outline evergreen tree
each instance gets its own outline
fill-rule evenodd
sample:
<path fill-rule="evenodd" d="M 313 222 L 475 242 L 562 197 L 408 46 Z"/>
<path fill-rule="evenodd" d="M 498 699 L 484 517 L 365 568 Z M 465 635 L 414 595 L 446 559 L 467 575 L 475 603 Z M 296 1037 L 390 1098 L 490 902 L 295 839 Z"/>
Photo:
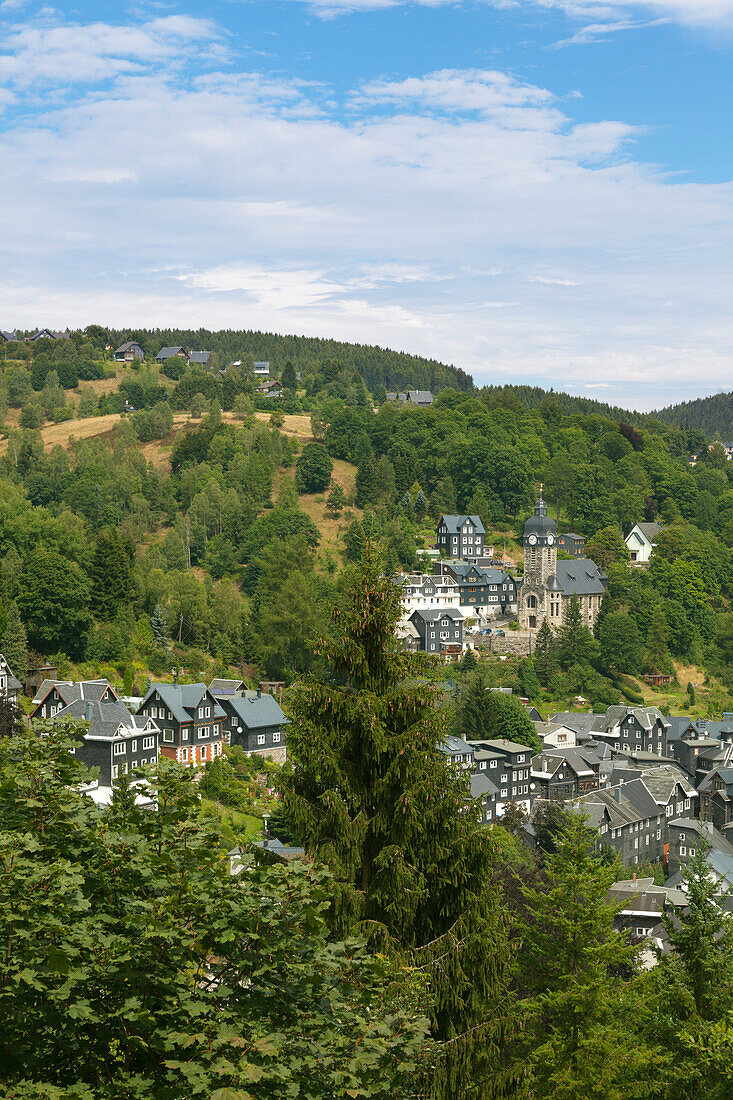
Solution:
<path fill-rule="evenodd" d="M 541 751 L 542 743 L 524 706 L 513 696 L 503 692 L 487 690 L 484 674 L 480 670 L 468 676 L 455 708 L 453 723 L 454 735 L 470 740 L 505 739 L 527 746 L 536 752 Z"/>
<path fill-rule="evenodd" d="M 378 502 L 381 493 L 381 489 L 378 466 L 371 454 L 364 457 L 358 465 L 355 482 L 356 492 L 355 502 L 358 508 L 365 508 Z"/>
<path fill-rule="evenodd" d="M 651 1059 L 645 1045 L 629 1035 L 623 1021 L 634 994 L 624 986 L 618 974 L 631 971 L 637 950 L 613 929 L 614 910 L 607 903 L 608 889 L 617 877 L 618 865 L 601 862 L 594 850 L 594 837 L 578 814 L 569 815 L 556 840 L 557 851 L 545 851 L 545 882 L 523 888 L 527 916 L 521 923 L 522 945 L 519 956 L 520 974 L 530 996 L 524 1004 L 527 1027 L 527 1057 L 532 1076 L 532 1097 L 550 1100 L 620 1100 L 648 1095 L 646 1079 Z"/>
<path fill-rule="evenodd" d="M 170 635 L 169 628 L 164 609 L 161 604 L 157 604 L 153 613 L 150 619 L 150 627 L 156 647 L 166 652 L 170 646 Z"/>
<path fill-rule="evenodd" d="M 111 527 L 104 527 L 98 534 L 90 573 L 92 581 L 92 605 L 96 618 L 107 621 L 115 617 L 119 609 L 129 597 L 131 581 L 131 554 L 118 529 Z"/>
<path fill-rule="evenodd" d="M 502 1064 L 503 1050 L 511 1029 L 506 1010 L 510 948 L 505 915 L 492 884 L 492 847 L 490 838 L 463 809 L 466 793 L 463 779 L 449 771 L 435 747 L 441 735 L 440 720 L 430 688 L 405 683 L 406 659 L 395 651 L 394 630 L 401 613 L 399 590 L 385 574 L 382 555 L 369 543 L 359 564 L 349 568 L 347 593 L 335 611 L 336 640 L 323 646 L 330 671 L 328 680 L 305 682 L 294 695 L 287 747 L 294 771 L 280 780 L 286 807 L 306 839 L 308 852 L 329 866 L 335 878 L 332 894 L 332 923 L 336 936 L 358 927 L 427 968 L 430 981 L 432 1035 L 442 1043 L 428 1094 L 438 1100 L 462 1096 L 485 1098 L 506 1096 L 518 1072 Z"/>
<path fill-rule="evenodd" d="M 288 389 L 294 392 L 297 386 L 297 381 L 295 368 L 293 364 L 290 360 L 287 360 L 284 366 L 282 373 L 280 377 L 280 381 L 284 389 Z"/>
<path fill-rule="evenodd" d="M 346 501 L 346 497 L 342 487 L 338 482 L 333 482 L 326 504 L 327 509 L 334 519 L 339 516 L 345 505 Z"/>
<path fill-rule="evenodd" d="M 545 617 L 536 636 L 533 657 L 535 672 L 542 686 L 547 687 L 553 674 L 557 671 L 556 646 L 556 641 Z"/>
<path fill-rule="evenodd" d="M 24 681 L 27 673 L 28 658 L 27 637 L 16 602 L 12 600 L 7 609 L 7 616 L 5 628 L 0 639 L 0 651 L 4 656 L 12 671 L 19 680 Z"/>
<path fill-rule="evenodd" d="M 557 651 L 560 664 L 564 670 L 575 665 L 589 663 L 597 651 L 598 645 L 587 627 L 583 622 L 579 599 L 577 595 L 573 594 L 565 609 L 562 624 L 559 631 Z"/>

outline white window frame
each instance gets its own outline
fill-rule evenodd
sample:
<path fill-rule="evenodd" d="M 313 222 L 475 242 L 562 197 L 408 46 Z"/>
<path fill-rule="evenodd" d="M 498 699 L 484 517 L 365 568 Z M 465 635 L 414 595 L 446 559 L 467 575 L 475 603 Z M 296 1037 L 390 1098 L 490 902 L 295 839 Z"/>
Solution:
<path fill-rule="evenodd" d="M 119 741 L 113 743 L 113 756 L 121 756 L 125 754 L 126 748 L 124 741 Z"/>
<path fill-rule="evenodd" d="M 153 749 L 155 746 L 155 738 L 150 736 L 143 738 L 142 747 L 143 751 Z"/>
<path fill-rule="evenodd" d="M 281 739 L 281 734 L 277 731 L 273 733 L 273 743 L 279 743 Z"/>
<path fill-rule="evenodd" d="M 174 733 L 173 729 L 163 729 L 163 742 L 169 744 L 174 743 Z"/>
<path fill-rule="evenodd" d="M 118 765 L 112 765 L 111 773 L 111 777 L 113 780 L 118 778 Z"/>
<path fill-rule="evenodd" d="M 259 734 L 257 738 L 258 747 L 259 746 L 265 745 L 266 741 L 266 735 L 264 734 Z"/>

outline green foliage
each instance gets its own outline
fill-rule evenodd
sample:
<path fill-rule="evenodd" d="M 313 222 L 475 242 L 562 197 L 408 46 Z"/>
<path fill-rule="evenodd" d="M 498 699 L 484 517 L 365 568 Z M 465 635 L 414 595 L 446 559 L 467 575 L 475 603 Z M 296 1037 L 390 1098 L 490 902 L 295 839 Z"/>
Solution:
<path fill-rule="evenodd" d="M 90 570 L 92 585 L 92 602 L 96 616 L 103 620 L 109 620 L 115 617 L 120 608 L 127 602 L 130 596 L 131 576 L 132 546 L 125 543 L 118 528 L 104 527 L 98 534 Z"/>
<path fill-rule="evenodd" d="M 198 815 L 199 797 L 192 772 L 165 761 L 146 776 L 157 797 L 157 812 L 137 809 L 127 781 L 120 785 L 107 812 L 75 789 L 85 772 L 70 751 L 78 731 L 67 724 L 48 726 L 43 737 L 24 735 L 0 745 L 0 931 L 5 946 L 0 963 L 0 1074 L 5 1095 L 86 1097 L 90 1100 L 113 1100 L 185 1095 L 202 1099 L 249 1096 L 252 1087 L 263 1100 L 291 1094 L 325 1098 L 344 1094 L 380 1098 L 413 1096 L 425 1051 L 424 1027 L 400 967 L 370 957 L 356 938 L 336 942 L 328 937 L 329 878 L 314 866 L 246 866 L 239 878 L 231 876 L 212 835 Z"/>
<path fill-rule="evenodd" d="M 85 635 L 91 621 L 89 579 L 77 563 L 68 560 L 51 546 L 41 544 L 27 556 L 17 586 L 17 604 L 28 633 L 29 642 L 44 655 L 63 650 L 71 656 L 82 656 Z"/>
<path fill-rule="evenodd" d="M 529 747 L 535 752 L 540 751 L 542 744 L 524 706 L 512 694 L 488 689 L 483 671 L 477 671 L 470 674 L 460 692 L 453 717 L 453 731 L 455 735 L 469 740 L 506 739 Z"/>
<path fill-rule="evenodd" d="M 331 459 L 325 447 L 318 443 L 312 443 L 305 446 L 298 459 L 296 465 L 295 484 L 299 493 L 312 493 L 321 492 L 328 488 L 331 477 L 333 466 Z"/>
<path fill-rule="evenodd" d="M 27 673 L 28 659 L 27 634 L 21 619 L 18 607 L 15 601 L 11 601 L 8 606 L 4 629 L 0 637 L 0 651 L 6 659 L 11 669 L 17 678 L 23 682 Z"/>

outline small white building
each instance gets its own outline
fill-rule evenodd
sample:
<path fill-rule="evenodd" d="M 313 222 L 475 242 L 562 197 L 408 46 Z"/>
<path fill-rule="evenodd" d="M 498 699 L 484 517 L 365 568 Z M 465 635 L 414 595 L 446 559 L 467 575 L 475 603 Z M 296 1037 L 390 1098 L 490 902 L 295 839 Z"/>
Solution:
<path fill-rule="evenodd" d="M 655 547 L 657 535 L 665 528 L 657 522 L 636 523 L 626 536 L 625 542 L 629 550 L 631 565 L 642 565 L 648 563 Z"/>

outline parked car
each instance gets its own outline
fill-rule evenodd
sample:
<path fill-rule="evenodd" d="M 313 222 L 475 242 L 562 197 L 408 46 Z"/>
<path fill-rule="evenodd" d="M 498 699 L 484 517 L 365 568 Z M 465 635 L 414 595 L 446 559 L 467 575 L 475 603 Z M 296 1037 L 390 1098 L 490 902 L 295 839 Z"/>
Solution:
<path fill-rule="evenodd" d="M 500 637 L 505 637 L 505 632 L 503 629 L 499 629 L 495 631 L 495 636 Z"/>

